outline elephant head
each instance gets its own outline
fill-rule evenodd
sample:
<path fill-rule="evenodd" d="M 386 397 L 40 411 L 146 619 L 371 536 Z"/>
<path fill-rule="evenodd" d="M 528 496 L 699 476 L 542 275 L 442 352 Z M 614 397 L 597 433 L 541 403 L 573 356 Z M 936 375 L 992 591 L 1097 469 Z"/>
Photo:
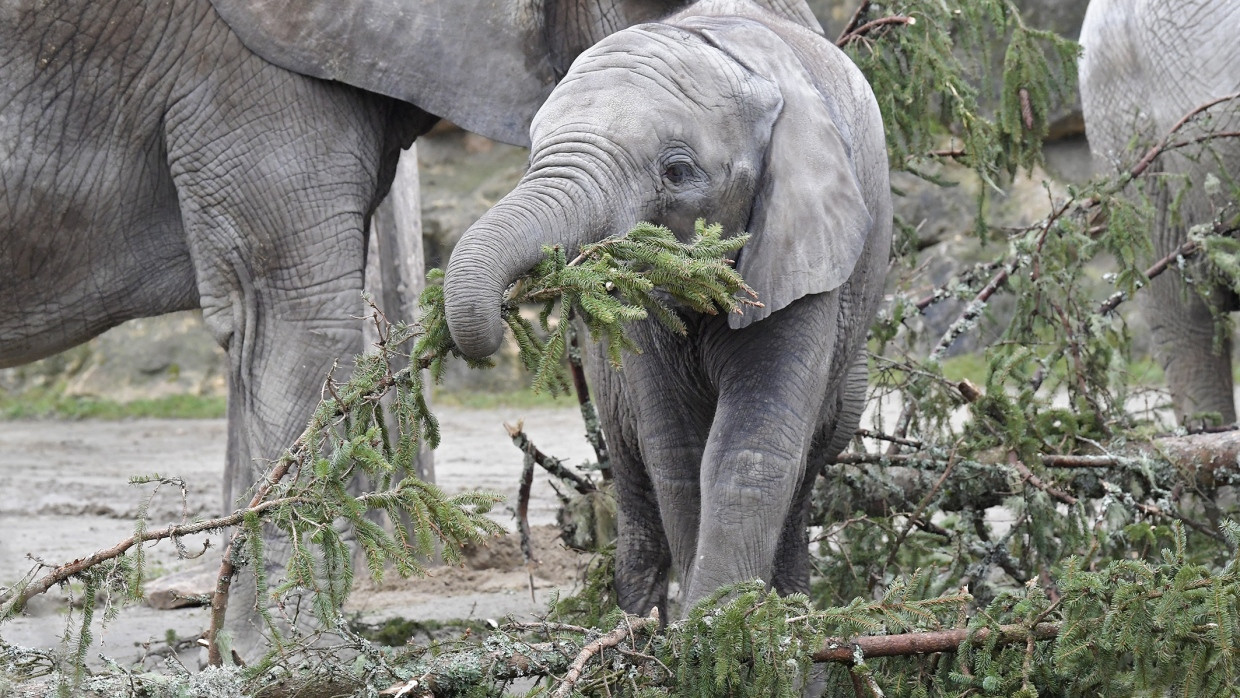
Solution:
<path fill-rule="evenodd" d="M 690 4 L 686 0 L 212 0 L 214 7 L 249 49 L 271 62 L 298 73 L 338 81 L 415 104 L 423 110 L 493 139 L 527 146 L 530 119 L 577 54 L 608 34 L 639 22 L 657 19 Z M 757 0 L 761 4 L 816 31 L 823 31 L 804 0 Z"/>
<path fill-rule="evenodd" d="M 749 231 L 751 239 L 738 255 L 738 269 L 766 306 L 731 317 L 732 328 L 744 327 L 806 295 L 830 291 L 849 279 L 873 224 L 854 169 L 848 119 L 803 63 L 814 58 L 794 36 L 772 30 L 767 13 L 745 2 L 725 1 L 704 3 L 663 23 L 639 25 L 611 35 L 582 54 L 533 119 L 530 168 L 519 185 L 464 234 L 449 262 L 446 279 L 448 323 L 455 341 L 466 354 L 480 357 L 493 353 L 502 341 L 501 296 L 509 284 L 539 260 L 543 245 L 558 244 L 571 251 L 609 235 L 621 235 L 641 220 L 664 224 L 681 237 L 690 235 L 697 217 L 720 223 L 729 232 Z"/>

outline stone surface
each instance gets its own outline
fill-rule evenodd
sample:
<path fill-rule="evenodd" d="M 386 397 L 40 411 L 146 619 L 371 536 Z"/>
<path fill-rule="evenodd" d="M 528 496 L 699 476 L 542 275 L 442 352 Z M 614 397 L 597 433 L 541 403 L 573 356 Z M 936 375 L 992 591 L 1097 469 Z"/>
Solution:
<path fill-rule="evenodd" d="M 163 576 L 144 583 L 145 603 L 154 609 L 167 610 L 206 605 L 210 605 L 210 596 L 214 591 L 219 570 L 219 564 L 215 556 L 209 556 L 210 563 L 203 563 L 183 571 Z"/>
<path fill-rule="evenodd" d="M 158 317 L 133 320 L 110 330 L 89 343 L 29 365 L 0 370 L 0 390 L 19 393 L 34 388 L 60 387 L 69 396 L 105 398 L 119 402 L 176 395 L 222 396 L 226 393 L 227 358 L 203 325 L 199 311 L 187 311 Z"/>

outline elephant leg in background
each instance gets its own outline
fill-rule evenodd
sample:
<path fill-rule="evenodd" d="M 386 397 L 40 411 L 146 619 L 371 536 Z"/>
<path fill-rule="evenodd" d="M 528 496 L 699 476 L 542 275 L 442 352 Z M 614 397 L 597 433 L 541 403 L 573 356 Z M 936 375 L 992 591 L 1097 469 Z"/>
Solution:
<path fill-rule="evenodd" d="M 228 352 L 230 367 L 229 430 L 224 509 L 234 508 L 268 464 L 299 435 L 337 358 L 347 360 L 361 349 L 364 219 L 374 204 L 383 152 L 383 111 L 354 89 L 292 74 L 255 59 L 236 66 L 241 81 L 271 102 L 239 112 L 228 109 L 227 103 L 186 104 L 169 115 L 167 133 L 169 158 L 193 259 L 206 324 Z M 247 567 L 235 581 L 226 624 L 244 658 L 259 641 L 252 572 Z M 291 552 L 286 541 L 265 535 L 267 566 L 272 573 L 281 571 Z M 230 156 L 211 160 L 210 153 L 225 153 Z"/>
<path fill-rule="evenodd" d="M 642 361 L 648 354 L 626 356 L 623 372 L 612 367 L 601 343 L 590 342 L 586 353 L 588 375 L 603 432 L 606 436 L 617 502 L 617 540 L 615 581 L 618 605 L 627 612 L 644 615 L 656 606 L 665 622 L 671 618 L 668 602 L 669 573 L 675 559 L 678 567 L 681 561 L 674 558 L 660 505 L 661 501 L 643 455 L 674 444 L 697 443 L 683 454 L 685 460 L 695 465 L 688 476 L 694 501 L 697 497 L 697 469 L 706 428 L 686 433 L 679 414 L 670 420 L 670 427 L 649 442 L 642 442 L 636 415 L 638 404 L 629 386 L 635 378 L 640 381 L 642 367 L 657 370 L 661 360 Z M 630 326 L 630 334 L 641 340 L 651 328 L 646 322 Z M 648 418 L 657 405 L 641 404 Z M 696 535 L 696 517 L 690 534 Z M 687 555 L 692 555 L 692 540 Z M 661 372 L 654 380 L 662 378 Z"/>
<path fill-rule="evenodd" d="M 1172 396 L 1175 415 L 1179 424 L 1198 424 L 1202 421 L 1193 415 L 1214 414 L 1221 416 L 1221 424 L 1236 423 L 1231 353 L 1232 343 L 1228 330 L 1215 319 L 1215 314 L 1236 309 L 1234 294 L 1226 289 L 1215 287 L 1207 299 L 1197 287 L 1185 283 L 1183 275 L 1174 271 L 1152 279 L 1148 293 L 1142 295 L 1141 310 L 1150 328 L 1154 352 L 1161 364 Z M 1156 209 L 1152 240 L 1156 258 L 1162 258 L 1176 249 L 1187 239 L 1187 228 L 1193 224 L 1214 219 L 1214 215 L 1200 190 L 1200 176 L 1195 187 L 1182 195 L 1177 222 L 1169 210 L 1171 195 L 1161 183 L 1153 184 L 1160 189 L 1153 198 Z"/>

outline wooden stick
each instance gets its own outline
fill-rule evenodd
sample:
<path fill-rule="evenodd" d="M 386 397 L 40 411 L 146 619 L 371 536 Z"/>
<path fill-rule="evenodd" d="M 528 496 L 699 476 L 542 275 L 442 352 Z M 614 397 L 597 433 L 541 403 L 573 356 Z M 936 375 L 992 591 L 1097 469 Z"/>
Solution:
<path fill-rule="evenodd" d="M 850 640 L 839 638 L 828 639 L 822 648 L 813 655 L 813 661 L 852 664 L 858 652 L 863 658 L 905 656 L 951 651 L 959 648 L 969 636 L 969 629 L 954 629 L 948 630 L 880 636 L 861 636 Z M 1020 625 L 1005 625 L 998 628 L 998 643 L 1003 644 L 1022 642 L 1031 636 L 1036 640 L 1049 640 L 1058 636 L 1061 627 L 1056 623 L 1041 623 L 1031 628 Z M 989 640 L 992 631 L 988 628 L 982 628 L 973 633 L 973 639 L 979 643 Z"/>
<path fill-rule="evenodd" d="M 0 595 L 0 603 L 12 602 L 11 612 L 18 612 L 30 598 L 46 592 L 53 586 L 63 583 L 93 566 L 118 557 L 135 545 L 147 542 L 180 537 L 225 528 L 239 524 L 250 510 L 259 513 L 287 504 L 303 503 L 305 499 L 296 497 L 269 501 L 251 508 L 238 510 L 227 516 L 188 524 L 169 526 L 160 529 L 144 531 L 141 536 L 132 536 L 109 548 L 98 551 L 89 556 L 56 566 L 53 570 L 36 581 L 22 588 L 19 594 L 15 589 Z"/>
<path fill-rule="evenodd" d="M 584 646 L 570 666 L 564 678 L 553 694 L 553 698 L 568 698 L 584 672 L 585 667 L 589 660 L 607 648 L 615 647 L 635 632 L 643 629 L 652 625 L 657 628 L 659 623 L 659 616 L 657 608 L 652 608 L 650 616 L 643 618 L 635 618 L 630 623 L 628 618 L 622 619 L 621 623 L 611 632 Z"/>

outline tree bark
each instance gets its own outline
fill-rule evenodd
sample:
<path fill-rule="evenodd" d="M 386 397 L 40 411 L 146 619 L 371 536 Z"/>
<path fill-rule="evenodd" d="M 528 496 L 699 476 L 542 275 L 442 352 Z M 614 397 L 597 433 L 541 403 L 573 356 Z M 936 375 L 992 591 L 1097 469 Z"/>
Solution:
<path fill-rule="evenodd" d="M 367 258 L 365 285 L 374 297 L 375 302 L 391 322 L 415 323 L 420 317 L 419 298 L 425 286 L 425 259 L 422 242 L 420 195 L 416 147 L 416 142 L 401 154 L 394 180 L 388 195 L 376 210 L 372 218 Z M 416 476 L 427 482 L 434 483 L 433 453 L 424 445 L 416 465 Z M 373 323 L 367 322 L 364 330 L 367 347 L 379 340 Z M 393 370 L 405 368 L 400 361 L 393 361 Z M 429 376 L 424 375 L 424 384 L 430 386 Z"/>

